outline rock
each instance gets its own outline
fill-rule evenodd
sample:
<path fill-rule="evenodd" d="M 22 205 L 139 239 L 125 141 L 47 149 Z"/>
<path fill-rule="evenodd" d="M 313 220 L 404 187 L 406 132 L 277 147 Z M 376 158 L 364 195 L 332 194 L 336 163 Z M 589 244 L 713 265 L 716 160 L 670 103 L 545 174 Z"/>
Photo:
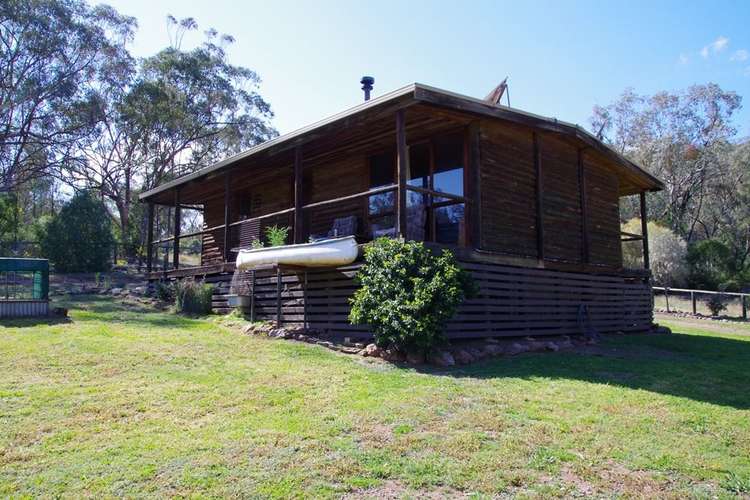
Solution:
<path fill-rule="evenodd" d="M 506 352 L 511 355 L 516 355 L 528 351 L 528 346 L 525 346 L 527 345 L 516 342 L 515 342 L 511 344 Z"/>
<path fill-rule="evenodd" d="M 123 289 L 121 288 L 113 288 L 110 290 L 110 294 L 115 295 L 120 295 L 123 291 Z"/>
<path fill-rule="evenodd" d="M 253 334 L 255 329 L 255 325 L 251 323 L 242 328 L 242 333 L 247 334 Z"/>
<path fill-rule="evenodd" d="M 52 314 L 59 317 L 67 317 L 68 315 L 68 309 L 63 307 L 54 307 L 52 310 Z"/>
<path fill-rule="evenodd" d="M 340 349 L 340 351 L 345 353 L 348 354 L 360 354 L 360 353 L 363 349 L 359 348 L 355 346 L 345 346 Z"/>
<path fill-rule="evenodd" d="M 454 358 L 450 352 L 443 350 L 433 351 L 430 356 L 430 362 L 435 365 L 443 367 L 447 367 L 454 366 L 456 363 Z"/>
<path fill-rule="evenodd" d="M 374 343 L 370 343 L 372 344 L 368 344 L 362 351 L 361 354 L 364 356 L 375 357 L 379 357 L 381 353 L 381 349 L 376 345 Z"/>
<path fill-rule="evenodd" d="M 392 348 L 384 349 L 381 354 L 381 358 L 387 361 L 392 362 L 404 362 L 405 358 L 404 354 L 397 350 Z"/>
<path fill-rule="evenodd" d="M 406 355 L 406 361 L 410 364 L 417 365 L 421 365 L 425 363 L 425 357 L 423 353 L 417 353 L 411 352 Z"/>
<path fill-rule="evenodd" d="M 464 365 L 465 364 L 469 364 L 475 361 L 475 359 L 466 349 L 460 349 L 454 352 L 454 358 L 456 363 Z"/>
<path fill-rule="evenodd" d="M 469 353 L 475 360 L 480 360 L 487 356 L 483 350 L 476 347 L 469 347 L 466 349 Z"/>
<path fill-rule="evenodd" d="M 502 346 L 498 344 L 493 343 L 485 345 L 483 349 L 484 353 L 488 356 L 497 356 L 503 354 L 504 350 Z"/>
<path fill-rule="evenodd" d="M 559 351 L 559 346 L 554 342 L 551 341 L 546 343 L 545 348 L 548 350 L 555 352 Z"/>
<path fill-rule="evenodd" d="M 499 344 L 500 342 L 498 339 L 491 337 L 485 339 L 485 342 L 491 344 Z"/>

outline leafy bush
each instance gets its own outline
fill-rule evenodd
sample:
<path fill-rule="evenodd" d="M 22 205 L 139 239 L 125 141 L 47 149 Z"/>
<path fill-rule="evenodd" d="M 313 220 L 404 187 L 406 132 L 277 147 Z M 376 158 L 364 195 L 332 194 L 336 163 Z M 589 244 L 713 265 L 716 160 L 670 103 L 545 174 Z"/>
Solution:
<path fill-rule="evenodd" d="M 360 285 L 351 300 L 350 321 L 354 324 L 368 324 L 374 333 L 376 344 L 383 348 L 394 348 L 404 351 L 426 351 L 444 340 L 443 330 L 446 322 L 453 316 L 458 306 L 467 298 L 473 297 L 477 292 L 477 288 L 469 273 L 459 267 L 453 254 L 447 249 L 437 256 L 420 242 L 405 242 L 389 238 L 381 238 L 367 245 L 364 256 L 365 262 L 355 277 Z"/>
<path fill-rule="evenodd" d="M 51 260 L 57 272 L 88 272 L 105 271 L 109 269 L 113 251 L 114 241 L 110 217 L 103 203 L 88 192 L 83 192 L 73 197 L 39 232 L 41 251 L 42 255 Z"/>
<path fill-rule="evenodd" d="M 173 283 L 160 281 L 156 283 L 154 290 L 154 294 L 156 298 L 164 302 L 172 302 L 174 299 L 175 292 Z"/>
<path fill-rule="evenodd" d="M 687 256 L 687 246 L 684 240 L 668 228 L 653 222 L 648 222 L 648 231 L 651 271 L 656 285 L 678 287 L 686 284 L 688 275 Z M 623 266 L 633 268 L 643 268 L 642 251 L 642 245 L 641 241 L 623 243 Z M 636 218 L 629 221 L 623 226 L 622 231 L 637 234 L 641 234 L 640 220 Z"/>
<path fill-rule="evenodd" d="M 269 246 L 273 247 L 277 246 L 281 246 L 285 245 L 288 235 L 290 228 L 288 227 L 281 227 L 275 225 L 265 228 L 266 236 Z"/>
<path fill-rule="evenodd" d="M 713 316 L 717 316 L 721 314 L 721 312 L 727 309 L 727 305 L 726 304 L 727 300 L 725 295 L 719 294 L 713 294 L 706 300 L 706 304 L 710 311 Z"/>
<path fill-rule="evenodd" d="M 687 255 L 687 262 L 689 266 L 689 283 L 691 287 L 701 289 L 716 290 L 732 276 L 732 254 L 730 249 L 720 241 L 710 239 L 698 242 L 690 246 Z"/>
<path fill-rule="evenodd" d="M 186 279 L 176 282 L 174 286 L 175 294 L 175 307 L 178 312 L 194 314 L 209 314 L 211 311 L 211 306 L 213 291 L 212 285 L 190 279 Z"/>

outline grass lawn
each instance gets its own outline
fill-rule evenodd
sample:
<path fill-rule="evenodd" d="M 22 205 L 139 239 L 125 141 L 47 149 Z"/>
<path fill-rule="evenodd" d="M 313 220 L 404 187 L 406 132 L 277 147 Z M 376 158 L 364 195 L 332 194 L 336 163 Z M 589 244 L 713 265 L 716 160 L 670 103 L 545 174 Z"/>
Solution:
<path fill-rule="evenodd" d="M 430 493 L 436 497 L 468 495 L 570 496 L 579 495 L 686 497 L 727 497 L 750 494 L 750 329 L 735 327 L 727 334 L 688 325 L 683 334 L 608 338 L 596 354 L 528 354 L 442 372 L 395 367 L 299 343 L 244 336 L 218 318 L 190 319 L 92 297 L 72 304 L 72 322 L 49 325 L 20 320 L 0 327 L 0 496 L 138 496 L 149 495 L 290 497 L 307 496 L 398 497 Z"/>

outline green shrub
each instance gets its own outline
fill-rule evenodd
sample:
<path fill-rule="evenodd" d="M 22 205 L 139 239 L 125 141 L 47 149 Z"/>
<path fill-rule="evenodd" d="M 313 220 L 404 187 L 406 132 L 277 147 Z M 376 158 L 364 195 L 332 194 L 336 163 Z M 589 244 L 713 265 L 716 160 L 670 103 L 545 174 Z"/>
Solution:
<path fill-rule="evenodd" d="M 82 192 L 73 197 L 44 227 L 39 229 L 41 253 L 53 263 L 57 272 L 90 272 L 105 271 L 109 269 L 113 253 L 114 239 L 110 217 L 103 203 L 88 192 Z"/>
<path fill-rule="evenodd" d="M 211 306 L 213 291 L 212 285 L 190 279 L 185 279 L 176 282 L 174 286 L 175 294 L 175 307 L 177 312 L 202 315 L 211 313 Z"/>
<path fill-rule="evenodd" d="M 368 324 L 374 333 L 376 344 L 383 348 L 394 348 L 404 351 L 426 351 L 445 340 L 443 331 L 445 324 L 454 314 L 460 304 L 477 293 L 477 288 L 469 273 L 459 267 L 453 254 L 447 250 L 438 255 L 433 253 L 420 242 L 408 242 L 387 238 L 381 238 L 367 245 L 365 252 L 365 263 L 355 277 L 360 285 L 351 300 L 350 321 L 354 324 Z"/>
<path fill-rule="evenodd" d="M 689 277 L 689 285 L 694 288 L 712 290 L 716 290 L 732 276 L 732 251 L 720 241 L 708 239 L 698 242 L 688 247 L 687 260 L 690 272 Z"/>
<path fill-rule="evenodd" d="M 286 242 L 290 228 L 288 227 L 281 227 L 274 225 L 272 226 L 268 226 L 265 230 L 266 236 L 269 246 L 273 247 L 278 246 L 282 246 L 286 244 Z"/>
<path fill-rule="evenodd" d="M 164 302 L 170 302 L 174 301 L 174 297 L 175 293 L 174 286 L 172 283 L 165 281 L 160 281 L 156 283 L 154 290 L 154 294 L 156 298 Z"/>
<path fill-rule="evenodd" d="M 647 226 L 649 241 L 651 271 L 653 278 L 654 284 L 662 286 L 679 287 L 686 284 L 688 276 L 688 268 L 686 260 L 687 246 L 684 240 L 668 228 L 652 221 Z M 623 266 L 627 268 L 643 268 L 642 241 L 634 241 L 622 243 L 623 261 Z M 639 219 L 632 219 L 622 226 L 622 230 L 634 234 L 641 234 L 641 223 Z"/>
<path fill-rule="evenodd" d="M 717 316 L 721 314 L 721 312 L 727 309 L 726 301 L 726 297 L 722 294 L 713 294 L 706 300 L 706 304 L 710 311 L 713 316 Z"/>

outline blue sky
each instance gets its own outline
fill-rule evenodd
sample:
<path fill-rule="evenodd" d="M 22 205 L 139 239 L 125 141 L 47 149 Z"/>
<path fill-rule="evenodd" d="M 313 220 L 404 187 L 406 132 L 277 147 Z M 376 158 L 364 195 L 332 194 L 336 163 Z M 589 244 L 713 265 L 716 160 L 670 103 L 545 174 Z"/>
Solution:
<path fill-rule="evenodd" d="M 283 134 L 361 102 L 362 96 L 358 81 L 363 74 L 375 76 L 375 96 L 415 81 L 482 98 L 501 80 L 509 75 L 511 106 L 587 126 L 593 104 L 611 103 L 628 86 L 645 95 L 661 90 L 678 90 L 697 83 L 714 82 L 743 96 L 745 103 L 735 122 L 742 136 L 750 136 L 750 2 L 544 2 L 517 2 L 320 1 L 310 2 L 218 0 L 189 2 L 182 0 L 109 0 L 120 12 L 137 17 L 140 27 L 131 51 L 138 56 L 150 55 L 168 44 L 165 16 L 195 17 L 201 30 L 212 27 L 237 39 L 229 51 L 230 62 L 256 70 L 263 79 L 261 92 L 276 112 L 274 124 Z M 188 34 L 184 45 L 201 42 L 201 33 Z"/>

